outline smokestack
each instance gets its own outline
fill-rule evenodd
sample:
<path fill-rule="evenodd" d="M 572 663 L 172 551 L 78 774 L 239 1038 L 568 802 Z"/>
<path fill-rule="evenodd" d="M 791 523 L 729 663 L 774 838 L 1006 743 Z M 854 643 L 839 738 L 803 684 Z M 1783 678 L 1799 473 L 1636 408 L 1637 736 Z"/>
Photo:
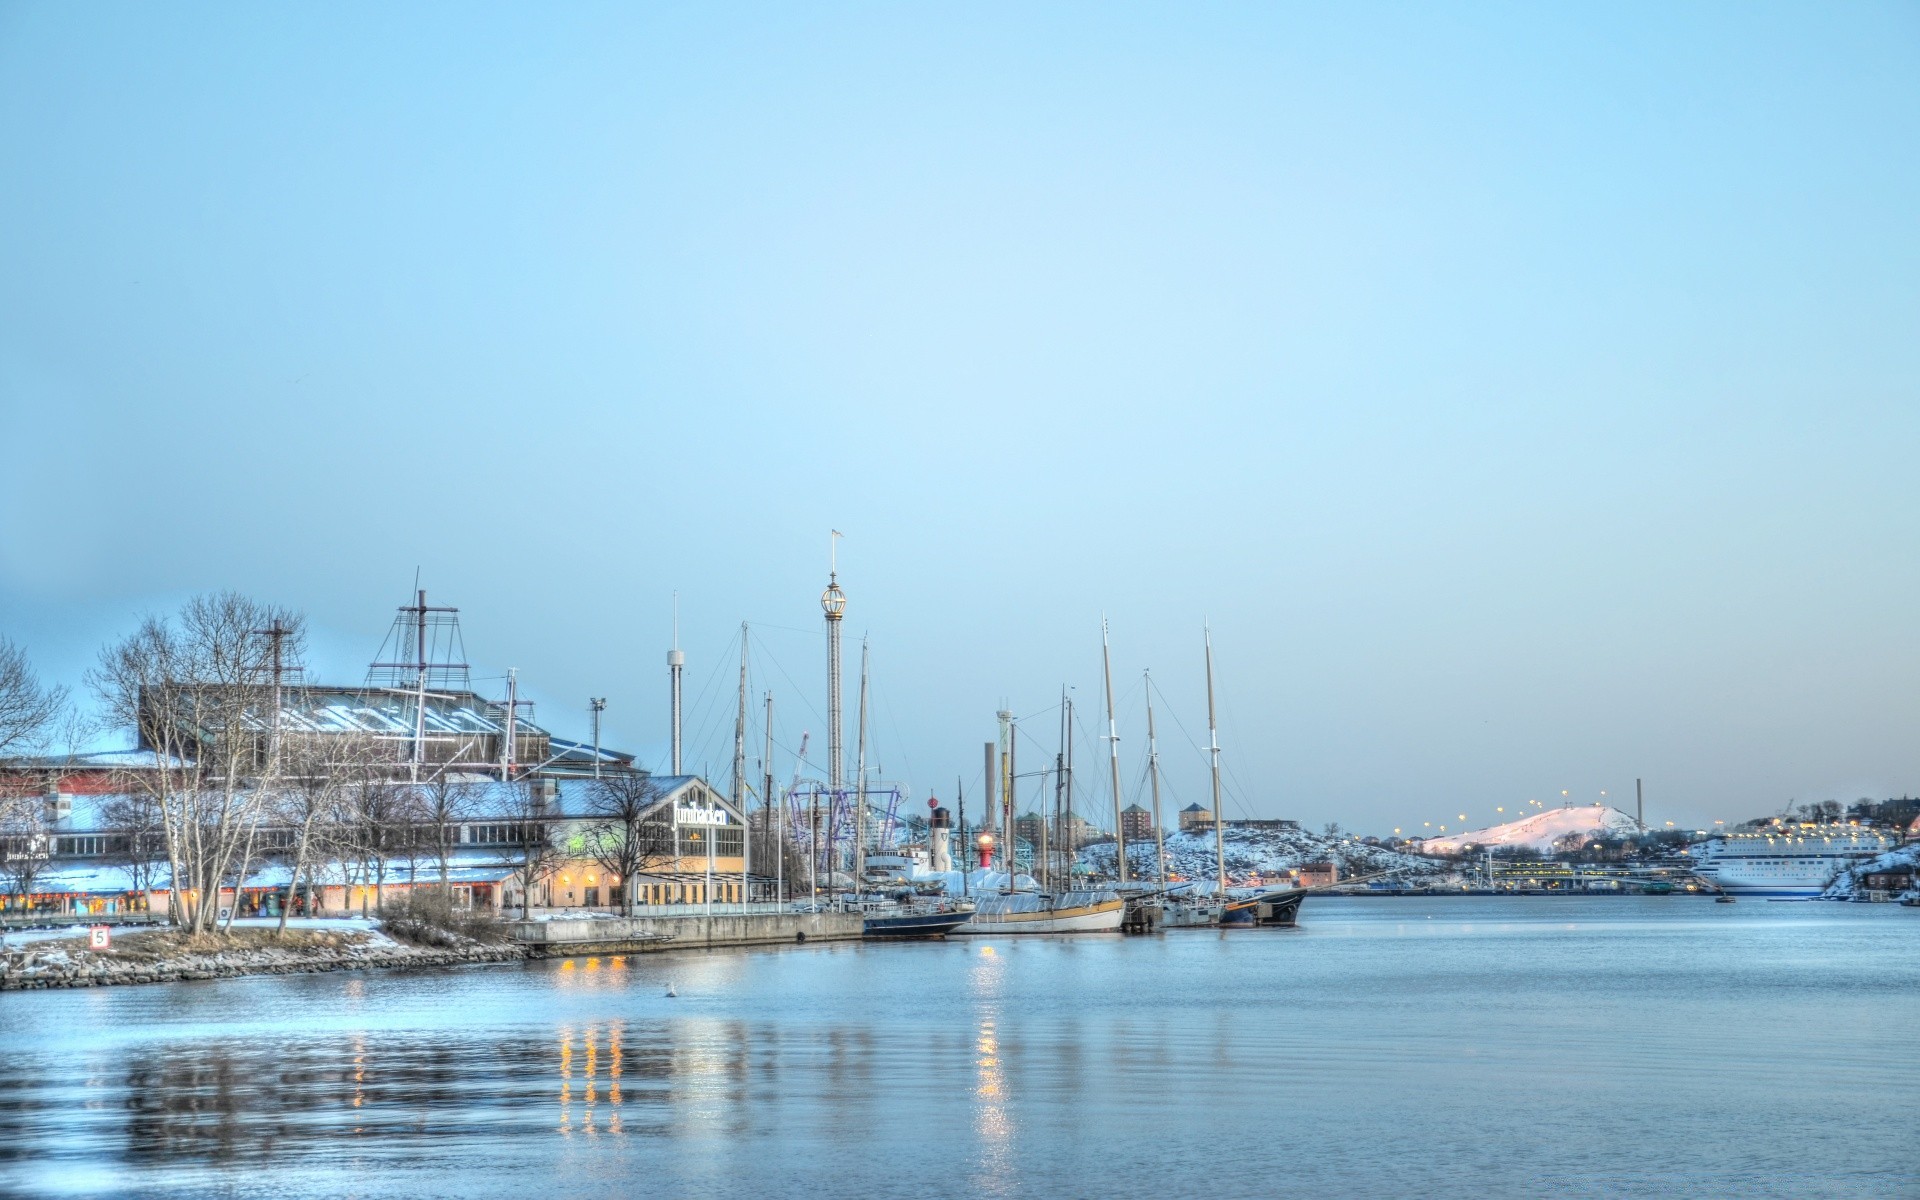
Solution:
<path fill-rule="evenodd" d="M 1641 780 L 1636 777 L 1636 820 L 1641 832 L 1645 830 L 1643 793 Z"/>

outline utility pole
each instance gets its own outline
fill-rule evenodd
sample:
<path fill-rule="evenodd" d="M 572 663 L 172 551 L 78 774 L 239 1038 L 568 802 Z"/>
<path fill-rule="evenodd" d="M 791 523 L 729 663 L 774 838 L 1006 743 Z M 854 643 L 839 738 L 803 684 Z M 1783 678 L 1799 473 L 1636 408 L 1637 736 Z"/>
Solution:
<path fill-rule="evenodd" d="M 1103 665 L 1109 732 L 1112 799 L 1115 822 L 1117 881 L 1120 885 L 1126 885 L 1129 875 L 1119 770 L 1117 726 L 1115 720 L 1107 621 L 1102 617 L 1103 646 Z"/>
<path fill-rule="evenodd" d="M 606 700 L 603 696 L 589 700 L 592 725 L 593 747 L 593 777 L 597 779 L 601 777 L 601 715 L 606 705 Z"/>

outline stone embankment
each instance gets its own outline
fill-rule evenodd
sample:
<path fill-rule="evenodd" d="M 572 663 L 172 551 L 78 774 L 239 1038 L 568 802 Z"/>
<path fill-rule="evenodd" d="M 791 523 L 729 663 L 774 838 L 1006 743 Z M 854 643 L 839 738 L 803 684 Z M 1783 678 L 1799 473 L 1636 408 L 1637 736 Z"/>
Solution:
<path fill-rule="evenodd" d="M 331 948 L 240 946 L 211 952 L 186 953 L 147 961 L 66 949 L 35 949 L 10 953 L 0 973 L 0 991 L 103 986 L 384 968 L 413 968 L 520 961 L 529 956 L 523 947 L 511 945 L 476 945 L 448 948 L 428 948 L 360 943 Z"/>

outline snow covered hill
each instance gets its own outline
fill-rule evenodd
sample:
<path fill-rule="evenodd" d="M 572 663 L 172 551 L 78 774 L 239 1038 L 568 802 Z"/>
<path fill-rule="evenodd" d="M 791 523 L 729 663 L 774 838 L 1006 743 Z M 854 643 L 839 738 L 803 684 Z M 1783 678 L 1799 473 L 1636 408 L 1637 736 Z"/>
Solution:
<path fill-rule="evenodd" d="M 1569 835 L 1581 835 L 1585 838 L 1629 836 L 1640 831 L 1633 817 L 1610 807 L 1596 805 L 1546 809 L 1523 819 L 1495 826 L 1427 839 L 1422 843 L 1429 853 L 1452 854 L 1467 846 L 1526 846 L 1545 854 L 1553 852 L 1556 842 Z"/>
<path fill-rule="evenodd" d="M 1224 847 L 1229 879 L 1234 882 L 1248 881 L 1254 874 L 1273 875 L 1310 863 L 1331 862 L 1339 864 L 1342 878 L 1393 869 L 1406 872 L 1409 877 L 1427 875 L 1451 869 L 1446 863 L 1367 845 L 1352 837 L 1332 837 L 1303 830 L 1229 830 L 1225 832 Z M 1191 880 L 1212 879 L 1215 873 L 1215 845 L 1211 831 L 1198 833 L 1172 833 L 1165 839 L 1172 874 Z M 1083 848 L 1078 858 L 1098 873 L 1111 875 L 1115 864 L 1115 847 L 1110 843 Z M 1130 870 L 1137 878 L 1152 878 L 1154 845 L 1150 840 L 1128 844 Z"/>
<path fill-rule="evenodd" d="M 1862 880 L 1866 875 L 1920 866 L 1920 843 L 1910 843 L 1866 861 L 1858 863 L 1844 871 L 1827 887 L 1821 898 L 1829 900 L 1854 900 L 1863 890 Z"/>

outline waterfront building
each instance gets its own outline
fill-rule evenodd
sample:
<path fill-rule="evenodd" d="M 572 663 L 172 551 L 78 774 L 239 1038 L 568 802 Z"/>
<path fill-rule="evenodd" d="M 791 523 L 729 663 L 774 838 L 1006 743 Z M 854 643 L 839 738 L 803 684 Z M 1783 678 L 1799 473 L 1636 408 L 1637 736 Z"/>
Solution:
<path fill-rule="evenodd" d="M 1303 864 L 1299 869 L 1299 885 L 1305 887 L 1329 886 L 1339 881 L 1339 869 L 1337 864 L 1329 862 Z"/>
<path fill-rule="evenodd" d="M 623 880 L 593 851 L 597 840 L 609 833 L 609 818 L 595 813 L 592 779 L 543 778 L 522 783 L 462 779 L 458 807 L 444 830 L 415 810 L 377 831 L 344 826 L 326 831 L 329 841 L 362 847 L 317 856 L 297 882 L 290 879 L 296 832 L 285 824 L 263 823 L 245 880 L 223 888 L 219 906 L 246 916 L 276 916 L 292 882 L 295 907 L 303 915 L 354 916 L 441 884 L 440 849 L 446 849 L 446 882 L 456 907 L 507 912 L 519 907 L 529 885 L 533 908 L 617 911 L 628 888 L 637 908 L 771 899 L 772 880 L 759 872 L 747 875 L 743 815 L 701 777 L 689 775 L 648 779 L 650 798 L 640 815 L 642 854 L 630 879 Z M 118 792 L 48 795 L 46 833 L 39 841 L 37 869 L 23 892 L 0 880 L 0 911 L 15 917 L 166 914 L 173 900 L 167 867 L 156 838 L 127 830 L 114 821 L 139 799 Z"/>
<path fill-rule="evenodd" d="M 1151 812 L 1138 804 L 1133 804 L 1124 809 L 1121 815 L 1121 827 L 1127 842 L 1134 843 L 1152 840 L 1154 833 Z"/>
<path fill-rule="evenodd" d="M 1183 832 L 1212 831 L 1214 823 L 1214 815 L 1211 810 L 1195 802 L 1181 810 L 1178 815 L 1179 829 Z"/>

